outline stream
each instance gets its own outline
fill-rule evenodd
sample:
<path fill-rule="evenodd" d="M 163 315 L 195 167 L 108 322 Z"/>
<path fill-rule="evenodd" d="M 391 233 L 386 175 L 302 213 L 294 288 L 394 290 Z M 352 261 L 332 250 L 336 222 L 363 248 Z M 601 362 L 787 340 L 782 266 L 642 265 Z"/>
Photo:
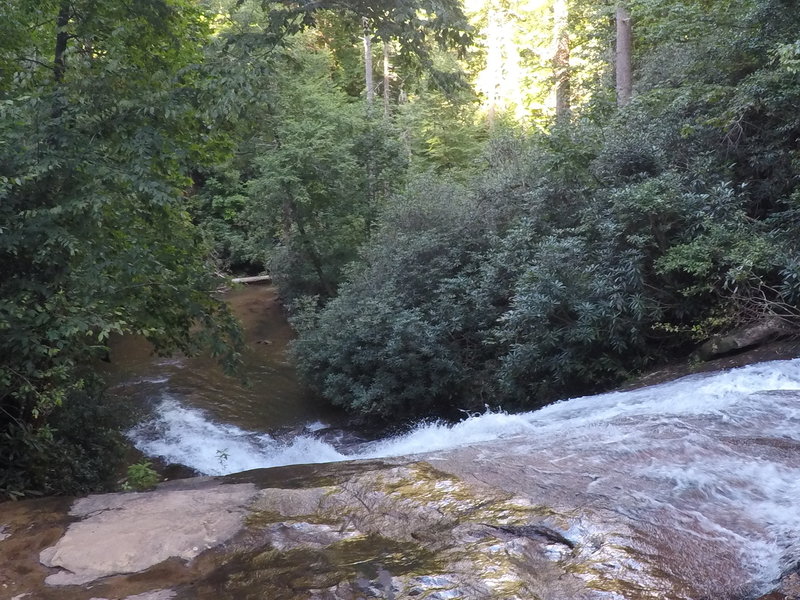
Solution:
<path fill-rule="evenodd" d="M 800 359 L 765 362 L 725 371 L 699 374 L 640 389 L 565 400 L 526 414 L 489 413 L 472 416 L 456 424 L 425 423 L 400 436 L 370 441 L 348 433 L 343 416 L 319 404 L 299 386 L 286 359 L 285 346 L 290 337 L 271 288 L 250 288 L 232 293 L 231 302 L 247 329 L 252 343 L 247 359 L 250 388 L 220 377 L 208 360 L 154 359 L 134 343 L 115 350 L 115 358 L 126 366 L 117 391 L 138 396 L 152 411 L 128 436 L 143 453 L 214 475 L 270 466 L 405 456 L 424 452 L 427 463 L 460 477 L 528 498 L 549 511 L 567 537 L 581 547 L 598 578 L 634 582 L 638 589 L 658 590 L 664 580 L 692 582 L 693 590 L 674 597 L 705 598 L 751 598 L 772 588 L 782 575 L 796 568 L 800 555 Z M 653 569 L 629 557 L 636 553 L 652 562 Z"/>
<path fill-rule="evenodd" d="M 242 374 L 247 383 L 225 375 L 212 358 L 154 357 L 150 345 L 143 339 L 130 337 L 116 340 L 111 348 L 113 392 L 144 408 L 145 415 L 141 423 L 128 431 L 128 437 L 140 452 L 166 463 L 184 465 L 204 475 L 223 475 L 258 468 L 406 455 L 491 440 L 525 430 L 523 417 L 497 413 L 470 418 L 454 426 L 431 422 L 418 426 L 407 434 L 380 440 L 370 440 L 371 435 L 355 431 L 349 426 L 345 415 L 316 399 L 299 382 L 287 356 L 287 348 L 292 335 L 273 287 L 256 285 L 233 290 L 225 296 L 232 310 L 242 322 L 247 344 Z"/>
<path fill-rule="evenodd" d="M 332 446 L 345 437 L 345 416 L 314 397 L 300 384 L 287 356 L 287 346 L 293 335 L 283 313 L 274 287 L 254 285 L 232 290 L 225 295 L 230 308 L 242 323 L 246 345 L 240 377 L 226 376 L 215 360 L 209 357 L 159 357 L 153 355 L 151 346 L 142 338 L 130 337 L 115 340 L 111 345 L 112 393 L 132 402 L 144 411 L 143 421 L 127 433 L 128 437 L 141 452 L 169 463 L 185 465 L 203 474 L 218 475 L 255 468 L 306 462 L 321 462 L 340 458 Z M 320 436 L 328 437 L 329 443 L 320 443 Z"/>

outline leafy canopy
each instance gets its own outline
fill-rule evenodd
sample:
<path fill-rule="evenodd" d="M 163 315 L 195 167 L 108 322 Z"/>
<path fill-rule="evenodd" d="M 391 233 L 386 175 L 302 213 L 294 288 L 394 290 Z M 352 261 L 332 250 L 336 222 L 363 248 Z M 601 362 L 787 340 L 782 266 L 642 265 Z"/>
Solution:
<path fill-rule="evenodd" d="M 217 285 L 203 259 L 204 249 L 186 211 L 184 197 L 189 166 L 206 159 L 206 138 L 195 102 L 196 65 L 208 33 L 208 19 L 192 2 L 181 0 L 149 0 L 137 2 L 50 1 L 4 4 L 3 26 L 7 33 L 0 51 L 0 270 L 0 459 L 0 490 L 10 494 L 29 488 L 50 489 L 52 473 L 45 467 L 48 455 L 59 447 L 59 423 L 51 417 L 56 409 L 78 397 L 90 383 L 86 368 L 91 358 L 101 356 L 112 333 L 138 333 L 153 341 L 159 351 L 195 352 L 203 345 L 233 360 L 238 335 L 233 320 L 211 293 Z M 20 438 L 33 448 L 23 461 L 16 454 Z"/>

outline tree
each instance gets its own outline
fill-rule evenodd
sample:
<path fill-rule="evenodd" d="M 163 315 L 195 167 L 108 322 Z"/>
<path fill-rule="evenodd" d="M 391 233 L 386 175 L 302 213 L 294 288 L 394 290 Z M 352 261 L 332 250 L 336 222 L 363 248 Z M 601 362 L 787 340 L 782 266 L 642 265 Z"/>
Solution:
<path fill-rule="evenodd" d="M 568 22 L 568 0 L 555 0 L 553 7 L 553 37 L 555 45 L 555 51 L 553 59 L 553 67 L 555 83 L 556 109 L 556 120 L 563 121 L 569 118 L 570 110 L 570 48 Z"/>
<path fill-rule="evenodd" d="M 326 48 L 328 36 L 309 31 L 291 35 L 269 54 L 244 51 L 227 70 L 225 78 L 234 81 L 247 80 L 248 89 L 236 95 L 235 102 L 242 102 L 239 114 L 229 116 L 232 138 L 238 143 L 231 158 L 198 177 L 203 182 L 195 202 L 197 218 L 218 238 L 220 250 L 239 262 L 243 259 L 270 269 L 286 300 L 303 293 L 334 296 L 344 266 L 357 256 L 357 249 L 367 238 L 378 203 L 401 183 L 406 161 L 388 124 L 376 115 L 365 118 L 362 65 L 356 56 L 350 66 L 362 72 L 355 78 L 337 71 L 338 56 Z M 358 40 L 358 32 L 350 29 L 346 42 L 354 45 Z M 337 83 L 358 80 L 358 86 L 341 88 Z M 247 21 L 250 25 L 260 22 L 250 15 Z"/>
<path fill-rule="evenodd" d="M 228 115 L 230 138 L 237 148 L 232 160 L 198 176 L 200 193 L 196 213 L 207 229 L 222 235 L 220 247 L 229 257 L 246 258 L 273 271 L 286 299 L 302 292 L 333 296 L 345 264 L 356 256 L 358 246 L 367 238 L 377 206 L 400 184 L 408 155 L 400 149 L 389 113 L 389 46 L 396 50 L 397 68 L 408 69 L 409 79 L 426 77 L 442 88 L 458 77 L 439 71 L 434 59 L 441 46 L 463 45 L 468 38 L 463 14 L 455 3 L 417 0 L 403 4 L 345 3 L 316 4 L 237 2 L 209 55 L 209 64 L 218 64 L 219 80 L 231 82 L 223 107 L 214 113 Z M 374 114 L 375 76 L 373 65 L 373 42 L 380 39 L 384 48 L 383 119 Z"/>
<path fill-rule="evenodd" d="M 59 429 L 68 420 L 63 412 L 98 398 L 88 364 L 103 353 L 110 333 L 140 333 L 152 340 L 160 352 L 179 350 L 190 353 L 210 344 L 213 354 L 226 354 L 226 342 L 236 342 L 236 327 L 223 304 L 210 296 L 217 284 L 203 260 L 204 248 L 185 211 L 184 190 L 189 186 L 188 165 L 205 160 L 204 132 L 199 128 L 194 95 L 200 46 L 208 35 L 205 16 L 185 0 L 151 0 L 139 3 L 47 0 L 5 4 L 3 19 L 11 42 L 0 49 L 0 104 L 0 272 L 0 433 L 0 493 L 13 494 L 26 490 L 67 491 L 92 484 L 92 473 L 72 479 L 53 472 L 54 464 L 80 464 L 82 441 Z"/>
<path fill-rule="evenodd" d="M 364 68 L 365 74 L 365 93 L 368 113 L 371 113 L 374 103 L 375 86 L 374 81 L 371 32 L 368 30 L 369 22 L 365 17 L 363 23 Z"/>
<path fill-rule="evenodd" d="M 301 374 L 328 399 L 358 414 L 387 419 L 434 414 L 452 416 L 456 409 L 480 410 L 482 406 L 533 407 L 554 399 L 608 387 L 651 363 L 686 357 L 702 340 L 719 331 L 765 319 L 800 329 L 800 179 L 796 176 L 800 122 L 796 106 L 800 90 L 800 45 L 796 42 L 800 16 L 788 0 L 708 1 L 639 0 L 629 4 L 637 20 L 637 101 L 615 110 L 610 95 L 616 88 L 599 68 L 596 104 L 586 114 L 546 133 L 504 131 L 492 138 L 480 162 L 484 168 L 453 185 L 440 176 L 417 177 L 380 217 L 377 228 L 332 302 L 301 313 L 296 321 L 300 331 L 295 350 Z M 583 10 L 577 41 L 595 40 L 596 58 L 614 47 L 610 15 L 617 6 L 620 26 L 630 25 L 625 5 L 570 6 Z M 412 130 L 426 133 L 433 117 Z M 622 87 L 621 100 L 630 100 L 629 83 Z M 449 143 L 441 155 L 453 159 Z"/>
<path fill-rule="evenodd" d="M 390 42 L 384 40 L 383 47 L 383 77 L 382 84 L 384 115 L 384 120 L 388 120 L 390 116 L 391 82 Z"/>
<path fill-rule="evenodd" d="M 358 24 L 382 41 L 394 40 L 400 57 L 411 62 L 417 62 L 425 69 L 432 69 L 431 48 L 446 47 L 463 50 L 470 41 L 470 29 L 460 3 L 456 0 L 349 0 L 343 2 L 330 0 L 311 3 L 284 0 L 278 4 L 262 2 L 268 14 L 270 32 L 280 32 L 280 37 L 297 32 L 315 23 L 319 14 L 332 11 Z"/>
<path fill-rule="evenodd" d="M 617 3 L 615 18 L 616 26 L 616 57 L 615 66 L 617 101 L 618 106 L 624 106 L 629 103 L 632 95 L 632 30 L 630 13 L 624 3 Z"/>

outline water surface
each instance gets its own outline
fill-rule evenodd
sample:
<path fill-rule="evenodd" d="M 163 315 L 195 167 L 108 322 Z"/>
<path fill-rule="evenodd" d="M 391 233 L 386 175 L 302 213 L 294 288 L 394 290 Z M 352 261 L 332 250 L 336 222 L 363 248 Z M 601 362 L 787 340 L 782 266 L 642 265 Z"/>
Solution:
<path fill-rule="evenodd" d="M 241 454 L 253 452 L 254 445 L 343 424 L 344 417 L 312 394 L 299 382 L 287 354 L 287 347 L 293 333 L 286 320 L 275 287 L 256 285 L 235 289 L 226 294 L 226 299 L 243 326 L 246 344 L 240 378 L 227 376 L 212 357 L 159 357 L 153 355 L 151 345 L 141 338 L 127 337 L 114 340 L 111 347 L 111 371 L 112 391 L 143 407 L 149 416 L 130 434 L 136 445 L 147 454 L 196 468 L 198 460 L 206 460 L 218 470 L 221 456 L 235 454 L 227 461 L 226 472 L 251 464 Z M 183 444 L 187 455 L 177 455 L 170 447 Z M 210 472 L 209 468 L 200 468 L 200 472 Z"/>
<path fill-rule="evenodd" d="M 629 580 L 644 590 L 659 590 L 655 569 L 673 569 L 669 578 L 690 583 L 703 594 L 687 594 L 689 599 L 752 597 L 769 589 L 800 557 L 800 359 L 768 362 L 731 370 L 695 375 L 651 387 L 566 400 L 530 413 L 491 413 L 473 416 L 455 424 L 422 423 L 406 434 L 375 441 L 360 441 L 330 433 L 324 409 L 298 387 L 283 351 L 278 352 L 277 339 L 289 339 L 285 325 L 261 324 L 264 291 L 244 293 L 237 311 L 253 300 L 251 341 L 272 334 L 274 344 L 255 344 L 249 360 L 269 359 L 269 365 L 253 366 L 260 384 L 247 389 L 216 377 L 209 362 L 144 360 L 124 387 L 149 395 L 154 412 L 129 435 L 143 452 L 214 475 L 260 467 L 425 454 L 425 461 L 468 479 L 516 493 L 563 516 L 565 535 L 583 549 L 608 581 Z M 650 558 L 650 567 L 629 558 L 630 549 Z"/>

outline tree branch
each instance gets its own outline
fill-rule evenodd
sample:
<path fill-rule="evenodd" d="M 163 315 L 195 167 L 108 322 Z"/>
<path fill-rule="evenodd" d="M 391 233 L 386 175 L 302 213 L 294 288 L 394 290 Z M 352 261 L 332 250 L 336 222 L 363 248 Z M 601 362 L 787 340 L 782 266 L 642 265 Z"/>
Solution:
<path fill-rule="evenodd" d="M 46 68 L 54 71 L 54 65 L 43 62 L 36 59 L 25 57 L 19 57 L 18 60 L 20 61 L 32 63 Z"/>

